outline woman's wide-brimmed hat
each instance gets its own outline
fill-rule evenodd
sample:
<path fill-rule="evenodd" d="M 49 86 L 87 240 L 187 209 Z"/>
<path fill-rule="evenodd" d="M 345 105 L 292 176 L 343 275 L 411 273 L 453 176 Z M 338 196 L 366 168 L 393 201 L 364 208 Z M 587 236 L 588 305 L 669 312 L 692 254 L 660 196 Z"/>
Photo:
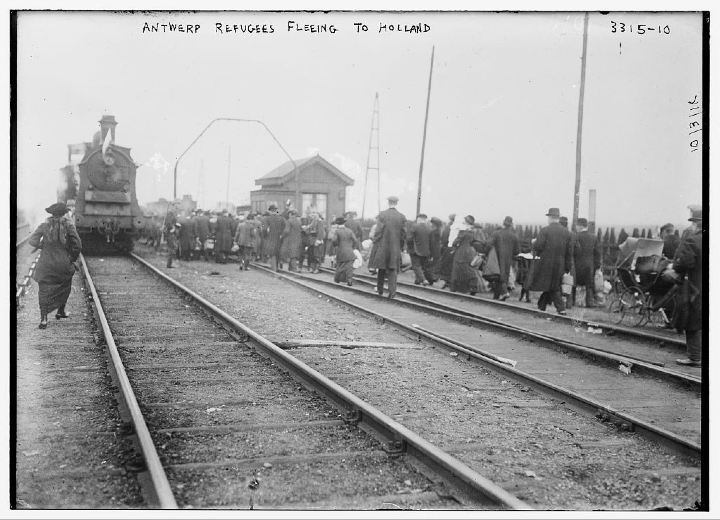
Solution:
<path fill-rule="evenodd" d="M 54 216 L 62 216 L 66 214 L 69 210 L 65 204 L 61 202 L 56 202 L 58 203 L 53 204 L 44 210 Z"/>

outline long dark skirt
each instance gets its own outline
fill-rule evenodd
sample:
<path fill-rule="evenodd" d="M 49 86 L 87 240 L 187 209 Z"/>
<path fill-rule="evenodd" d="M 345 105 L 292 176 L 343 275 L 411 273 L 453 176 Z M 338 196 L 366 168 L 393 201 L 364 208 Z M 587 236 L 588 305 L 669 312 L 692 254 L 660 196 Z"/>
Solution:
<path fill-rule="evenodd" d="M 43 316 L 65 305 L 70 295 L 72 283 L 72 278 L 66 281 L 58 284 L 38 283 L 39 289 L 38 295 L 40 311 Z"/>
<path fill-rule="evenodd" d="M 441 255 L 439 263 L 437 267 L 437 277 L 442 280 L 446 282 L 450 282 L 452 277 L 453 265 L 454 249 L 450 248 L 446 248 Z"/>
<path fill-rule="evenodd" d="M 451 291 L 465 293 L 469 292 L 473 294 L 477 293 L 479 289 L 478 276 L 478 270 L 468 264 L 470 263 L 454 262 L 450 286 Z"/>
<path fill-rule="evenodd" d="M 308 258 L 310 263 L 322 264 L 324 260 L 325 246 L 326 244 L 322 243 L 318 245 L 309 246 L 307 249 Z"/>
<path fill-rule="evenodd" d="M 338 283 L 341 282 L 351 282 L 353 279 L 353 261 L 351 260 L 349 261 L 341 262 L 337 265 L 334 278 L 334 281 Z"/>

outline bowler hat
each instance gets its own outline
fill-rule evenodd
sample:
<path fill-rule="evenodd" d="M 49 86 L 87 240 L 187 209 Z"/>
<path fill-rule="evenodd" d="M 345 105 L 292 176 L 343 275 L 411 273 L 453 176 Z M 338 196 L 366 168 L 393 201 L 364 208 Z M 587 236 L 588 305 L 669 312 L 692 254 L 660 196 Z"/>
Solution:
<path fill-rule="evenodd" d="M 559 208 L 549 208 L 549 210 L 546 216 L 557 217 L 561 216 L 560 215 L 560 213 Z"/>
<path fill-rule="evenodd" d="M 583 218 L 579 218 L 577 221 L 577 224 L 582 226 L 587 227 L 588 223 L 587 219 Z"/>
<path fill-rule="evenodd" d="M 474 225 L 475 221 L 474 217 L 471 215 L 467 215 L 464 219 L 467 224 Z"/>
<path fill-rule="evenodd" d="M 687 220 L 693 222 L 698 221 L 702 221 L 703 219 L 702 210 L 701 206 L 700 208 L 695 208 L 691 209 L 691 217 Z"/>
<path fill-rule="evenodd" d="M 44 210 L 54 216 L 61 216 L 68 212 L 68 208 L 63 202 L 58 202 L 53 204 Z"/>
<path fill-rule="evenodd" d="M 271 205 L 268 207 L 268 211 L 273 211 L 277 210 L 277 206 L 275 205 Z"/>
<path fill-rule="evenodd" d="M 337 217 L 335 220 L 335 224 L 339 225 L 343 225 L 346 223 L 346 219 L 343 217 Z"/>
<path fill-rule="evenodd" d="M 513 224 L 513 220 L 511 216 L 506 216 L 503 222 L 504 225 L 511 225 Z"/>
<path fill-rule="evenodd" d="M 398 197 L 394 196 L 390 196 L 387 198 L 388 202 L 395 203 L 397 203 L 399 201 Z"/>

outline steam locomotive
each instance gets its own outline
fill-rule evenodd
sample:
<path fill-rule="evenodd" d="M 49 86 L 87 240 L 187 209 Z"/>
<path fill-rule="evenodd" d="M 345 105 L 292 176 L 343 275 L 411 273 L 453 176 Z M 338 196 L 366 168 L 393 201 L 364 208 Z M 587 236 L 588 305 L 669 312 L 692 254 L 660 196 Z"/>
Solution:
<path fill-rule="evenodd" d="M 136 193 L 136 166 L 130 154 L 130 149 L 115 145 L 115 128 L 117 124 L 113 115 L 103 115 L 100 121 L 100 131 L 95 133 L 92 143 L 82 143 L 78 145 L 69 145 L 69 164 L 63 170 L 65 182 L 58 199 L 63 200 L 73 209 L 76 228 L 83 242 L 83 254 L 105 254 L 115 252 L 128 252 L 133 249 L 134 241 L 142 232 L 146 220 L 138 203 Z M 80 153 L 83 158 L 77 163 Z"/>

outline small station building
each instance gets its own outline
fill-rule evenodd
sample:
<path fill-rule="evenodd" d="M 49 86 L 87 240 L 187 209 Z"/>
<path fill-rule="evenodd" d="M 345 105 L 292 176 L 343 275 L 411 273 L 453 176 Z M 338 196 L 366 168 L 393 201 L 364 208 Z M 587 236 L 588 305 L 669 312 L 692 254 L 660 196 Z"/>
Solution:
<path fill-rule="evenodd" d="M 346 188 L 354 184 L 354 180 L 319 155 L 306 158 L 294 161 L 298 171 L 299 189 L 301 200 L 300 215 L 305 216 L 310 208 L 314 207 L 326 221 L 333 218 L 345 214 Z M 251 198 L 251 207 L 253 212 L 262 213 L 271 205 L 275 205 L 282 212 L 289 200 L 295 207 L 295 170 L 292 162 L 288 161 L 254 181 L 256 185 L 260 185 L 260 189 L 250 192 Z"/>

